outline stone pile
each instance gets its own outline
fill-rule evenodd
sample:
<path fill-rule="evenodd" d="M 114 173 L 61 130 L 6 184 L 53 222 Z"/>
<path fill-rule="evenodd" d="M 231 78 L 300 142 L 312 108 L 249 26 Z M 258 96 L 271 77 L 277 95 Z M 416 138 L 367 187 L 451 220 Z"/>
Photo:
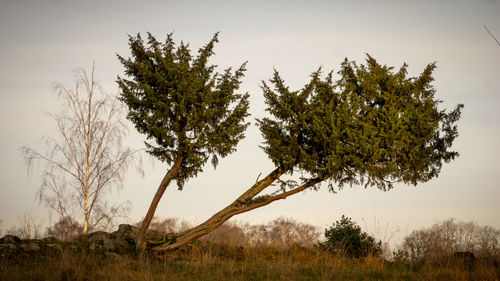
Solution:
<path fill-rule="evenodd" d="M 32 256 L 57 256 L 62 254 L 63 250 L 69 250 L 74 252 L 93 253 L 100 253 L 111 256 L 130 255 L 134 255 L 136 251 L 136 241 L 138 233 L 138 228 L 127 224 L 121 224 L 117 231 L 109 233 L 101 231 L 81 235 L 72 241 L 62 241 L 52 237 L 48 237 L 41 239 L 21 239 L 16 236 L 8 235 L 0 238 L 0 258 L 20 259 Z M 148 238 L 156 240 L 161 240 L 163 234 L 156 232 L 149 232 Z"/>

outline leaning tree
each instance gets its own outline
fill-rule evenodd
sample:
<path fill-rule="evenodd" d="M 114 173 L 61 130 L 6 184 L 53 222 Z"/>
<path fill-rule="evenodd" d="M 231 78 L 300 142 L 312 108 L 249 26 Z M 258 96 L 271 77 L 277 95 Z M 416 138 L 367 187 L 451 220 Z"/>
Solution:
<path fill-rule="evenodd" d="M 209 59 L 213 54 L 214 44 L 219 41 L 216 33 L 209 43 L 199 49 L 197 57 L 192 57 L 189 46 L 183 43 L 176 47 L 171 34 L 167 36 L 165 43 L 159 42 L 149 33 L 146 45 L 139 34 L 135 37 L 129 36 L 129 42 L 132 58 L 118 57 L 125 68 L 125 73 L 130 79 L 118 77 L 117 81 L 121 90 L 121 98 L 129 107 L 128 119 L 132 121 L 139 132 L 145 134 L 150 142 L 145 142 L 148 153 L 171 166 L 159 186 L 140 228 L 137 246 L 141 251 L 145 248 L 145 236 L 158 204 L 167 187 L 172 180 L 176 181 L 178 188 L 182 189 L 186 181 L 201 172 L 205 163 L 210 159 L 215 169 L 220 157 L 224 157 L 233 152 L 248 125 L 244 120 L 248 115 L 248 94 L 241 94 L 237 92 L 244 74 L 246 62 L 234 71 L 230 67 L 221 74 L 214 71 L 216 66 L 209 63 Z"/>
<path fill-rule="evenodd" d="M 434 97 L 435 90 L 432 86 L 434 63 L 428 65 L 418 77 L 408 77 L 406 63 L 396 73 L 392 67 L 381 65 L 368 55 L 365 65 L 346 60 L 340 65 L 339 77 L 335 82 L 332 71 L 322 79 L 321 68 L 312 74 L 311 81 L 298 91 L 291 91 L 276 70 L 269 83 L 263 82 L 261 87 L 266 100 L 268 116 L 257 121 L 265 141 L 262 147 L 276 168 L 240 195 L 236 200 L 201 224 L 178 234 L 152 249 L 159 251 L 173 250 L 212 231 L 233 216 L 258 208 L 308 189 L 318 189 L 324 181 L 332 192 L 346 185 L 374 186 L 387 192 L 396 183 L 416 184 L 427 181 L 439 175 L 443 162 L 448 162 L 457 157 L 459 153 L 449 150 L 458 133 L 455 123 L 460 118 L 461 104 L 449 112 L 439 109 L 440 101 Z M 286 175 L 299 174 L 299 181 L 286 180 Z"/>
<path fill-rule="evenodd" d="M 408 77 L 406 63 L 397 71 L 368 56 L 366 63 L 360 65 L 346 59 L 342 64 L 336 81 L 332 72 L 323 77 L 320 69 L 311 75 L 311 80 L 301 90 L 291 91 L 276 70 L 269 82 L 261 85 L 267 106 L 268 117 L 256 120 L 265 141 L 262 147 L 276 168 L 244 192 L 233 202 L 199 225 L 166 238 L 161 245 L 153 247 L 155 251 L 173 250 L 212 231 L 233 216 L 258 208 L 308 189 L 317 189 L 326 181 L 331 192 L 348 185 L 375 186 L 385 191 L 391 189 L 395 183 L 417 184 L 438 176 L 443 163 L 453 160 L 459 154 L 449 149 L 458 134 L 456 125 L 463 105 L 458 105 L 451 111 L 439 109 L 440 100 L 435 98 L 432 73 L 436 66 L 432 62 L 418 77 Z M 213 164 L 217 164 L 217 155 L 224 156 L 233 151 L 247 126 L 243 121 L 248 109 L 248 95 L 235 94 L 244 70 L 244 65 L 233 74 L 227 69 L 221 77 L 213 73 L 215 67 L 207 65 L 207 60 L 217 39 L 217 35 L 204 47 L 200 49 L 198 57 L 193 60 L 186 45 L 182 44 L 176 50 L 170 35 L 164 44 L 158 43 L 150 34 L 147 48 L 139 36 L 129 38 L 133 59 L 120 58 L 132 80 L 117 79 L 122 91 L 122 98 L 130 108 L 129 119 L 135 123 L 138 130 L 156 141 L 156 145 L 146 143 L 150 153 L 170 164 L 171 168 L 162 182 L 141 228 L 139 246 L 144 247 L 144 234 L 160 197 L 171 180 L 176 180 L 181 189 L 187 179 L 201 171 L 204 163 L 212 156 Z M 287 177 L 299 174 L 295 181 Z"/>

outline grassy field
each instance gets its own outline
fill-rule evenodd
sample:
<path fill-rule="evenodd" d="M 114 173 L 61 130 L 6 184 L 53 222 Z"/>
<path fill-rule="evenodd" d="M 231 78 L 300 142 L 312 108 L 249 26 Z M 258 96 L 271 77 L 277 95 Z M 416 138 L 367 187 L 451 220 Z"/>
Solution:
<path fill-rule="evenodd" d="M 384 261 L 382 258 L 368 257 L 361 259 L 353 259 L 331 255 L 314 249 L 297 247 L 286 250 L 268 247 L 244 248 L 195 244 L 188 248 L 162 257 L 149 257 L 141 260 L 132 256 L 122 256 L 99 253 L 72 253 L 68 248 L 57 256 L 10 259 L 2 259 L 0 265 L 0 280 L 115 280 L 119 281 L 132 280 L 326 280 L 499 280 L 500 273 L 497 264 L 479 261 L 469 264 L 446 261 L 436 264 L 407 265 Z"/>

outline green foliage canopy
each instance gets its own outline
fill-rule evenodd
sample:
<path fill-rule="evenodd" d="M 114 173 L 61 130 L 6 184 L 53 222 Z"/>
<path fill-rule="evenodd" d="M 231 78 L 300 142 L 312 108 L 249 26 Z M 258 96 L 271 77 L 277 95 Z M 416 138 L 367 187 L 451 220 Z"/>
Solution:
<path fill-rule="evenodd" d="M 338 81 L 334 81 L 332 71 L 325 78 L 321 78 L 321 69 L 311 74 L 311 80 L 300 91 L 290 91 L 276 69 L 269 85 L 263 81 L 261 86 L 270 116 L 258 120 L 261 132 L 265 140 L 263 149 L 274 163 L 290 173 L 299 170 L 320 181 L 327 180 L 341 187 L 345 184 L 357 184 L 374 185 L 383 190 L 391 189 L 394 182 L 414 183 L 427 181 L 439 174 L 443 161 L 448 162 L 458 156 L 457 152 L 449 150 L 458 133 L 455 123 L 460 117 L 462 105 L 458 105 L 450 112 L 438 109 L 440 101 L 434 98 L 435 88 L 430 84 L 433 80 L 432 73 L 437 66 L 433 63 L 428 65 L 418 77 L 408 78 L 406 63 L 395 73 L 392 67 L 378 64 L 375 59 L 368 55 L 365 65 L 359 65 L 346 59 L 341 65 Z"/>
<path fill-rule="evenodd" d="M 176 179 L 180 190 L 188 178 L 196 176 L 210 157 L 214 168 L 218 162 L 218 157 L 224 157 L 233 152 L 237 144 L 244 136 L 243 134 L 248 125 L 244 120 L 248 115 L 248 94 L 237 94 L 245 69 L 246 62 L 233 72 L 230 67 L 221 74 L 215 72 L 215 65 L 209 64 L 209 59 L 213 54 L 214 44 L 219 41 L 216 33 L 209 43 L 199 49 L 198 54 L 195 58 L 190 54 L 189 45 L 181 43 L 177 48 L 170 33 L 167 37 L 165 43 L 158 42 L 149 32 L 146 45 L 139 33 L 136 37 L 130 36 L 129 41 L 132 58 L 118 57 L 125 68 L 125 74 L 132 79 L 118 77 L 117 81 L 121 90 L 121 98 L 129 107 L 128 119 L 132 121 L 139 132 L 145 134 L 150 141 L 145 142 L 148 152 L 160 160 L 170 164 L 182 156 L 182 165 Z"/>

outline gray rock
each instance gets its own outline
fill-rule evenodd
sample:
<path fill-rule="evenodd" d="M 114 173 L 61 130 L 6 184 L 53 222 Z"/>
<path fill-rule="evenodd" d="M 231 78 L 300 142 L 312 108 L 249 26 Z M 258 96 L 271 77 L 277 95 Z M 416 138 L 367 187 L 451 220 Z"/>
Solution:
<path fill-rule="evenodd" d="M 125 224 L 120 224 L 118 229 L 117 232 L 120 233 L 130 234 L 135 231 L 137 231 L 138 228 L 131 225 Z"/>
<path fill-rule="evenodd" d="M 115 249 L 115 245 L 114 244 L 111 240 L 106 238 L 106 239 L 103 240 L 103 249 L 106 251 L 113 251 Z"/>
<path fill-rule="evenodd" d="M 46 244 L 47 247 L 54 249 L 60 252 L 64 251 L 63 250 L 61 245 L 56 243 L 52 243 L 50 244 Z"/>
<path fill-rule="evenodd" d="M 17 248 L 14 244 L 10 243 L 6 243 L 4 244 L 0 244 L 0 251 L 3 250 L 7 249 L 10 250 L 16 250 Z"/>
<path fill-rule="evenodd" d="M 13 235 L 6 235 L 0 239 L 0 243 L 2 244 L 13 243 L 18 243 L 22 240 L 18 237 Z"/>
<path fill-rule="evenodd" d="M 48 237 L 46 237 L 41 240 L 42 242 L 47 243 L 55 243 L 60 242 L 56 237 L 50 236 Z"/>
<path fill-rule="evenodd" d="M 86 237 L 91 241 L 102 240 L 107 238 L 108 233 L 101 231 L 97 231 L 92 233 L 86 234 Z"/>
<path fill-rule="evenodd" d="M 105 251 L 113 251 L 115 248 L 115 246 L 113 242 L 109 239 L 105 237 L 102 239 L 97 239 L 91 242 L 89 246 L 89 249 L 92 250 L 101 250 L 101 249 Z"/>
<path fill-rule="evenodd" d="M 37 251 L 40 250 L 39 244 L 38 246 L 37 244 L 32 242 L 33 243 L 29 243 L 21 244 L 20 246 L 23 250 L 29 252 L 33 251 Z"/>
<path fill-rule="evenodd" d="M 122 260 L 122 256 L 116 253 L 112 252 L 105 252 L 106 257 L 111 258 L 115 260 Z"/>

